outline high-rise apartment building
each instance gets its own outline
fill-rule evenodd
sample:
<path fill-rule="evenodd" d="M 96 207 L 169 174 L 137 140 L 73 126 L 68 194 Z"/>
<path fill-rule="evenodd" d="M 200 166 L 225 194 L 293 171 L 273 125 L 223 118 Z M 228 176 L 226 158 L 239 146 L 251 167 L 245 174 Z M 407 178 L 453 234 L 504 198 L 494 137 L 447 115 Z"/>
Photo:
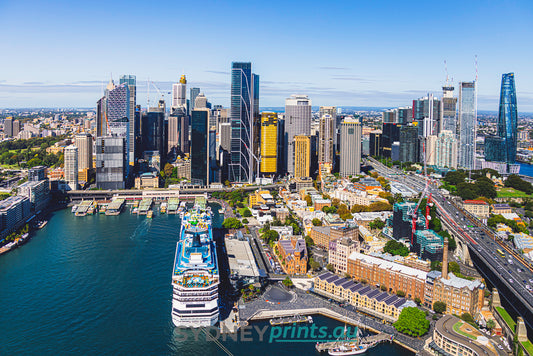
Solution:
<path fill-rule="evenodd" d="M 477 124 L 477 111 L 476 88 L 476 82 L 461 82 L 459 85 L 458 112 L 459 134 L 459 149 L 458 167 L 471 170 L 475 168 L 474 164 L 475 160 Z"/>
<path fill-rule="evenodd" d="M 12 131 L 13 137 L 17 137 L 21 130 L 20 127 L 20 120 L 13 120 L 13 133 Z"/>
<path fill-rule="evenodd" d="M 515 86 L 514 73 L 507 73 L 502 75 L 499 110 L 497 128 L 497 137 L 486 138 L 485 143 L 485 159 L 489 161 L 498 161 L 510 164 L 514 164 L 516 160 L 517 146 L 517 111 L 516 90 Z"/>
<path fill-rule="evenodd" d="M 105 136 L 101 137 L 97 137 L 95 141 L 96 163 L 96 182 L 97 188 L 104 189 L 110 189 L 114 190 L 119 189 L 124 189 L 125 187 L 126 167 L 128 166 L 127 157 L 126 140 L 124 137 L 110 136 Z"/>
<path fill-rule="evenodd" d="M 75 136 L 74 143 L 78 150 L 78 170 L 91 169 L 93 168 L 93 139 L 90 133 L 82 133 Z"/>
<path fill-rule="evenodd" d="M 200 109 L 207 108 L 207 99 L 203 93 L 200 93 L 196 96 L 195 101 L 194 108 L 196 109 Z"/>
<path fill-rule="evenodd" d="M 319 122 L 319 131 L 318 154 L 318 161 L 319 165 L 324 164 L 330 164 L 332 167 L 334 160 L 334 147 L 335 125 L 335 120 L 333 116 L 329 114 L 325 114 L 320 117 Z"/>
<path fill-rule="evenodd" d="M 294 136 L 301 135 L 310 136 L 311 132 L 311 101 L 308 96 L 300 95 L 291 95 L 291 97 L 286 99 L 285 106 L 285 148 L 287 160 L 287 172 L 295 176 L 295 164 L 294 160 L 295 156 L 295 145 Z"/>
<path fill-rule="evenodd" d="M 182 75 L 178 83 L 172 85 L 172 102 L 171 106 L 174 108 L 181 107 L 186 108 L 187 103 L 186 98 L 186 83 L 187 83 L 185 75 Z"/>
<path fill-rule="evenodd" d="M 430 93 L 428 96 L 414 100 L 412 108 L 413 120 L 418 122 L 419 136 L 426 137 L 430 135 L 437 135 L 440 127 L 440 101 Z"/>
<path fill-rule="evenodd" d="M 457 121 L 456 114 L 457 98 L 453 96 L 454 91 L 454 87 L 450 85 L 447 85 L 442 88 L 443 90 L 443 96 L 441 100 L 441 109 L 440 131 L 447 130 L 457 135 Z"/>
<path fill-rule="evenodd" d="M 13 118 L 11 117 L 7 117 L 4 121 L 4 135 L 7 137 L 12 137 L 13 135 Z"/>
<path fill-rule="evenodd" d="M 434 164 L 438 167 L 446 167 L 452 169 L 457 169 L 458 146 L 456 136 L 454 132 L 447 130 L 443 130 L 439 135 L 435 143 L 434 156 Z"/>
<path fill-rule="evenodd" d="M 247 182 L 251 183 L 253 180 L 253 172 L 257 162 L 258 157 L 254 153 L 254 140 L 260 136 L 256 131 L 260 128 L 255 126 L 256 108 L 258 111 L 259 77 L 252 73 L 251 62 L 233 62 L 231 73 L 232 78 L 231 87 L 231 111 L 230 111 L 232 130 L 231 147 L 229 169 L 229 180 L 235 182 Z"/>
<path fill-rule="evenodd" d="M 311 156 L 311 142 L 309 136 L 301 135 L 295 135 L 294 138 L 294 177 L 298 178 L 310 176 Z"/>
<path fill-rule="evenodd" d="M 128 124 L 129 128 L 128 135 L 128 159 L 129 165 L 134 165 L 135 163 L 136 152 L 134 122 L 136 117 L 135 113 L 136 103 L 136 75 L 124 75 L 120 77 L 119 83 L 120 85 L 124 84 L 128 86 L 129 92 L 129 120 Z"/>
<path fill-rule="evenodd" d="M 413 118 L 413 112 L 412 107 L 399 107 L 398 110 L 397 118 L 397 122 L 402 125 L 406 125 L 412 122 Z"/>
<path fill-rule="evenodd" d="M 360 174 L 361 154 L 361 150 L 362 130 L 360 122 L 356 119 L 349 118 L 345 118 L 340 127 L 341 136 L 340 145 L 340 176 L 345 177 Z"/>
<path fill-rule="evenodd" d="M 64 169 L 65 179 L 67 183 L 71 190 L 78 190 L 78 149 L 75 145 L 70 145 L 65 148 L 64 155 Z"/>
<path fill-rule="evenodd" d="M 261 141 L 260 148 L 261 152 L 260 156 L 261 158 L 260 170 L 262 174 L 273 175 L 277 174 L 278 158 L 278 117 L 276 112 L 261 112 Z"/>
<path fill-rule="evenodd" d="M 337 127 L 338 129 L 337 115 L 340 115 L 340 113 L 335 106 L 320 106 L 319 111 L 319 118 L 320 118 L 327 114 L 327 115 L 331 115 L 333 119 L 333 142 L 334 150 L 333 157 L 335 157 L 335 150 L 337 150 Z"/>

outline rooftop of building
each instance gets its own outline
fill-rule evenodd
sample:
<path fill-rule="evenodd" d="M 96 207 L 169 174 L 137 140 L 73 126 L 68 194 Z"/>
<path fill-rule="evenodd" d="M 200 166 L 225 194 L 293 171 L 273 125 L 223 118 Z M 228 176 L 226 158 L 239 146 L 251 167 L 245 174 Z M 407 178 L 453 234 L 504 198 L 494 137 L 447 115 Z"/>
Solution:
<path fill-rule="evenodd" d="M 488 203 L 482 200 L 466 200 L 462 203 L 466 204 L 483 205 L 488 205 Z"/>
<path fill-rule="evenodd" d="M 477 279 L 473 280 L 469 280 L 462 278 L 460 278 L 454 275 L 453 272 L 448 272 L 448 279 L 442 278 L 438 280 L 444 284 L 444 285 L 459 289 L 466 288 L 467 288 L 472 291 L 477 288 L 483 287 L 483 284 L 478 280 Z"/>
<path fill-rule="evenodd" d="M 225 239 L 225 244 L 230 268 L 231 272 L 239 275 L 240 276 L 255 277 L 259 276 L 259 271 L 254 257 L 249 243 L 247 240 L 239 239 Z"/>
<path fill-rule="evenodd" d="M 411 276 L 422 280 L 426 280 L 427 272 L 417 269 L 398 263 L 385 260 L 381 258 L 363 254 L 357 252 L 353 252 L 348 259 L 353 261 L 358 260 L 368 264 L 377 265 L 381 268 Z"/>
<path fill-rule="evenodd" d="M 1 201 L 0 202 L 0 210 L 3 210 L 11 208 L 14 204 L 18 204 L 23 201 L 28 199 L 27 197 L 18 195 L 14 195 L 16 196 L 11 196 Z"/>

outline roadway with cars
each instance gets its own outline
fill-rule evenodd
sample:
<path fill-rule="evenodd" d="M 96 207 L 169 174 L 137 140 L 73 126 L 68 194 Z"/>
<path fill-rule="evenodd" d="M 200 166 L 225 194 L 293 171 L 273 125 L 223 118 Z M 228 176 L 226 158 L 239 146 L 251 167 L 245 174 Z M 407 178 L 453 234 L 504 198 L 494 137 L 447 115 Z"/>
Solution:
<path fill-rule="evenodd" d="M 522 315 L 529 328 L 533 329 L 533 269 L 530 264 L 504 243 L 500 241 L 488 227 L 458 206 L 452 199 L 444 197 L 436 185 L 430 182 L 427 193 L 432 193 L 432 200 L 436 205 L 439 214 L 467 244 L 476 266 L 485 277 L 500 289 L 504 285 L 512 294 L 499 292 L 515 310 L 517 314 Z M 414 175 L 406 175 L 396 170 L 389 168 L 374 160 L 370 159 L 374 168 L 386 178 L 398 181 L 420 192 L 424 190 L 426 184 L 424 178 Z M 528 310 L 524 310 L 517 304 L 519 300 Z M 498 253 L 498 249 L 503 252 L 503 256 Z M 495 277 L 499 280 L 493 280 L 489 277 Z M 487 270 L 492 269 L 491 273 Z"/>

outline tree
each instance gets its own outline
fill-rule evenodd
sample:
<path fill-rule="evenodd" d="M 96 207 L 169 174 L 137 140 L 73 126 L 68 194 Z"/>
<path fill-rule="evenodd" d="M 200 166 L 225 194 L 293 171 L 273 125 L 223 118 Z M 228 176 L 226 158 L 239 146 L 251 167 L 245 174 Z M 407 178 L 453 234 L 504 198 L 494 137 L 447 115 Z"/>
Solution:
<path fill-rule="evenodd" d="M 491 331 L 496 327 L 496 324 L 494 320 L 493 319 L 489 319 L 486 324 L 486 328 Z"/>
<path fill-rule="evenodd" d="M 282 282 L 285 287 L 289 288 L 293 286 L 293 283 L 291 279 L 287 276 Z"/>
<path fill-rule="evenodd" d="M 414 307 L 405 307 L 400 314 L 397 321 L 393 325 L 397 331 L 411 336 L 418 337 L 426 333 L 429 329 L 429 320 L 426 319 L 426 314 L 418 308 Z"/>
<path fill-rule="evenodd" d="M 327 264 L 326 267 L 327 270 L 331 272 L 335 272 L 333 271 L 335 270 L 333 265 L 331 264 Z"/>
<path fill-rule="evenodd" d="M 312 221 L 313 226 L 322 226 L 322 222 L 321 220 L 317 218 L 313 218 Z"/>
<path fill-rule="evenodd" d="M 446 310 L 447 306 L 445 302 L 437 301 L 433 304 L 433 310 L 437 313 L 444 313 Z"/>
<path fill-rule="evenodd" d="M 243 220 L 242 218 L 242 223 L 244 224 L 248 224 L 249 223 L 248 219 L 244 218 Z"/>
<path fill-rule="evenodd" d="M 455 239 L 447 236 L 448 242 L 448 249 L 453 252 L 457 248 L 457 244 Z M 443 236 L 444 238 L 444 234 L 442 234 Z"/>
<path fill-rule="evenodd" d="M 313 270 L 316 270 L 320 268 L 320 264 L 311 257 L 309 259 L 309 268 Z"/>
<path fill-rule="evenodd" d="M 222 226 L 227 229 L 238 229 L 243 227 L 243 225 L 240 220 L 239 220 L 236 218 L 226 218 L 223 223 Z"/>
<path fill-rule="evenodd" d="M 245 217 L 251 217 L 252 215 L 251 210 L 250 212 L 249 208 L 245 208 L 242 213 L 242 216 Z"/>
<path fill-rule="evenodd" d="M 461 315 L 461 319 L 466 322 L 474 326 L 476 325 L 475 321 L 471 314 L 469 313 L 464 313 Z"/>
<path fill-rule="evenodd" d="M 515 174 L 511 174 L 507 179 L 504 184 L 507 187 L 511 187 L 518 190 L 525 192 L 527 194 L 532 194 L 533 192 L 533 186 L 528 182 L 522 179 L 517 175 Z"/>
<path fill-rule="evenodd" d="M 315 244 L 315 243 L 312 238 L 308 235 L 305 235 L 305 241 L 307 246 L 314 246 Z"/>
<path fill-rule="evenodd" d="M 165 177 L 170 178 L 172 175 L 174 168 L 174 166 L 169 163 L 166 163 L 164 167 L 164 169 Z"/>
<path fill-rule="evenodd" d="M 341 219 L 345 220 L 352 219 L 353 217 L 345 204 L 341 204 L 338 209 L 337 212 L 339 215 Z"/>
<path fill-rule="evenodd" d="M 466 176 L 463 172 L 457 171 L 449 171 L 446 175 L 444 179 L 447 183 L 453 185 L 457 185 L 460 183 L 464 182 Z"/>
<path fill-rule="evenodd" d="M 397 290 L 396 295 L 400 297 L 405 297 L 406 293 L 405 292 L 401 290 Z"/>
<path fill-rule="evenodd" d="M 419 297 L 415 297 L 415 299 L 414 300 L 417 305 L 420 305 L 421 303 L 421 299 Z"/>
<path fill-rule="evenodd" d="M 356 205 L 353 205 L 351 209 L 351 213 L 367 212 L 371 210 L 369 208 L 368 206 L 355 204 Z"/>
<path fill-rule="evenodd" d="M 310 195 L 306 195 L 305 198 L 306 203 L 307 201 L 307 206 L 313 206 L 313 202 L 311 197 Z"/>
<path fill-rule="evenodd" d="M 277 231 L 273 230 L 268 230 L 262 234 L 262 237 L 265 242 L 270 244 L 271 243 L 277 241 L 279 238 L 279 234 Z"/>
<path fill-rule="evenodd" d="M 454 273 L 456 276 L 461 273 L 459 264 L 456 262 L 452 261 L 448 263 L 448 271 Z"/>
<path fill-rule="evenodd" d="M 369 227 L 372 229 L 384 229 L 382 228 L 386 225 L 385 224 L 381 219 L 377 218 L 375 220 L 369 223 Z"/>
<path fill-rule="evenodd" d="M 388 240 L 383 249 L 384 252 L 389 253 L 393 255 L 407 256 L 409 253 L 409 249 L 403 244 L 402 243 L 395 240 Z"/>

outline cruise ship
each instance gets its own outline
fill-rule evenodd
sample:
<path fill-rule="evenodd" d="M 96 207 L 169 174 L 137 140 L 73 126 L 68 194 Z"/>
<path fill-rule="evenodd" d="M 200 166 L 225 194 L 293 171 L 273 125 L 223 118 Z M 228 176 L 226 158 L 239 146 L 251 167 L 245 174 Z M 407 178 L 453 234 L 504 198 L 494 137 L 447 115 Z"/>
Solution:
<path fill-rule="evenodd" d="M 212 235 L 212 224 L 211 209 L 207 207 L 205 198 L 197 198 L 193 207 L 183 214 L 179 241 L 177 243 L 172 280 L 173 291 L 172 308 L 172 321 L 176 327 L 203 327 L 215 325 L 219 318 L 218 294 L 219 280 L 219 275 L 215 242 Z"/>

